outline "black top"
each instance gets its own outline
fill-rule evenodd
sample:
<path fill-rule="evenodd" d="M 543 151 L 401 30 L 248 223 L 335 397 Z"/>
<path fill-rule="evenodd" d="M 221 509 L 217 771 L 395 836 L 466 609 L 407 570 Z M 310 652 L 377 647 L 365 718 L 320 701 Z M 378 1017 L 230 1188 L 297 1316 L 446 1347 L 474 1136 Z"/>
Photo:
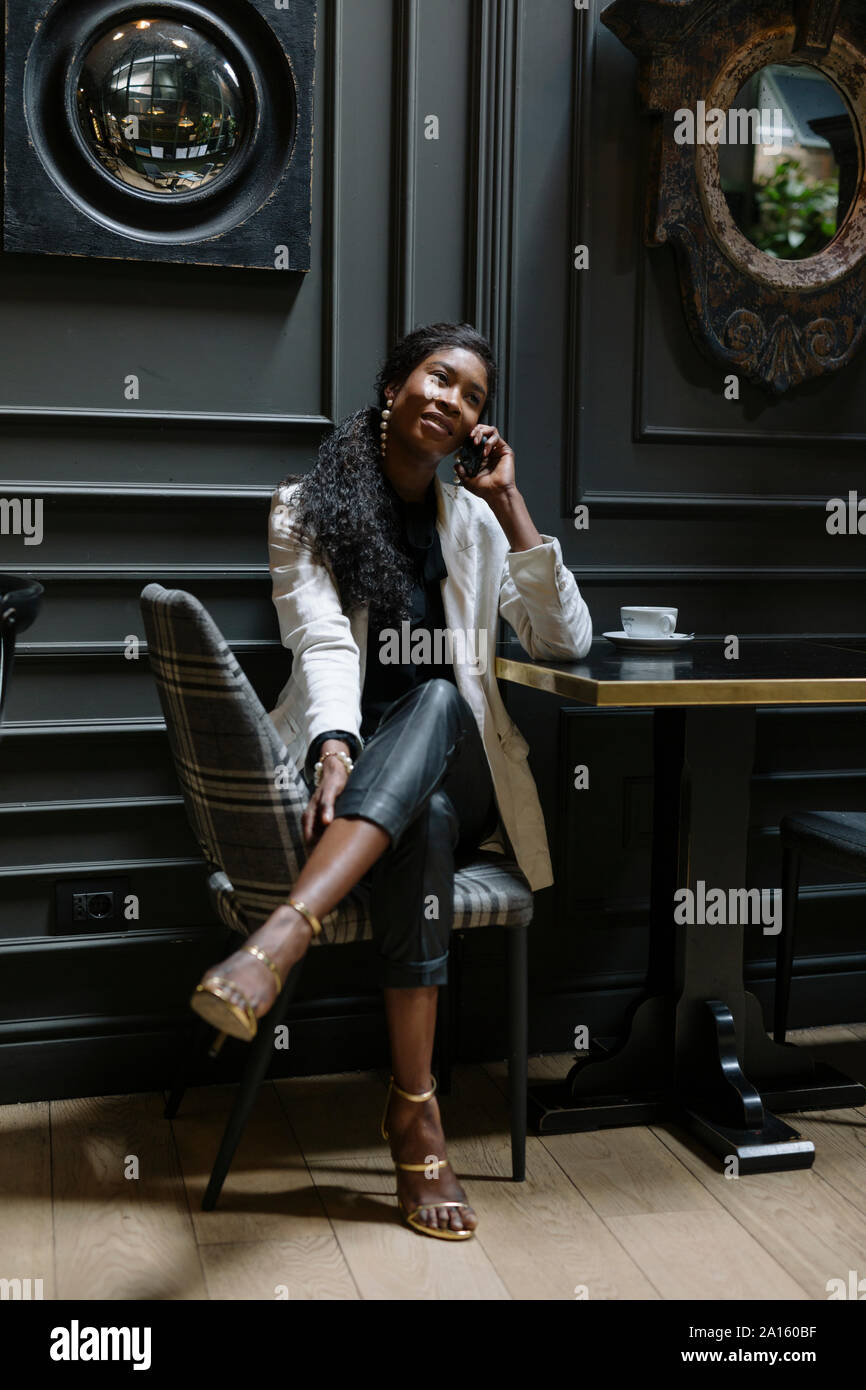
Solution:
<path fill-rule="evenodd" d="M 389 630 L 396 633 L 399 655 L 410 656 L 414 634 L 420 630 L 432 632 L 447 628 L 440 585 L 447 572 L 436 527 L 437 515 L 435 480 L 431 479 L 427 492 L 421 502 L 407 502 L 402 499 L 385 476 L 384 480 L 401 524 L 401 539 L 413 566 L 414 578 L 407 629 L 398 626 Z M 364 688 L 361 697 L 361 735 L 366 741 L 374 733 L 386 708 L 406 692 L 431 679 L 442 678 L 456 682 L 452 663 L 424 664 L 382 662 L 383 647 L 381 634 L 385 629 L 371 627 L 368 632 Z M 361 751 L 353 735 L 339 729 L 319 734 L 310 745 L 305 769 L 309 782 L 313 783 L 313 770 L 321 745 L 329 739 L 343 739 L 349 746 L 354 761 Z M 385 646 L 384 655 L 391 655 Z"/>

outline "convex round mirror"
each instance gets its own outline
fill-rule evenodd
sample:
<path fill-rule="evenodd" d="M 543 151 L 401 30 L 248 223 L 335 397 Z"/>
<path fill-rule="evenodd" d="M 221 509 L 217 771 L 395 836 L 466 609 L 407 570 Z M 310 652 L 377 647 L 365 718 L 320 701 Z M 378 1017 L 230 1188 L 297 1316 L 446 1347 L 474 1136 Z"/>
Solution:
<path fill-rule="evenodd" d="M 207 34 L 164 16 L 148 16 L 146 10 L 140 17 L 123 20 L 97 40 L 84 56 L 75 84 L 78 126 L 86 148 L 103 173 L 126 189 L 173 199 L 211 186 L 224 176 L 244 139 L 247 114 L 239 79 L 227 56 Z"/>
<path fill-rule="evenodd" d="M 859 149 L 852 116 L 844 96 L 828 77 L 810 64 L 770 64 L 753 75 L 741 88 L 728 115 L 726 140 L 718 145 L 720 183 L 734 221 L 747 240 L 767 255 L 782 260 L 804 260 L 818 254 L 834 240 L 851 207 L 859 182 Z"/>

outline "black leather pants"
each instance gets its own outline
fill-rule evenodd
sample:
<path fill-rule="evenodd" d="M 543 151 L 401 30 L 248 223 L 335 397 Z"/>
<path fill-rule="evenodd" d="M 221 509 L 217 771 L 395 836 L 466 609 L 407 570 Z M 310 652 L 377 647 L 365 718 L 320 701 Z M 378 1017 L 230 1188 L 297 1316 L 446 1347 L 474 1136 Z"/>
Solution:
<path fill-rule="evenodd" d="M 372 929 L 382 960 L 382 984 L 387 987 L 416 987 L 447 984 L 447 961 L 453 921 L 453 884 L 456 861 L 473 850 L 494 831 L 498 821 L 498 806 L 483 744 L 472 710 L 452 681 L 433 678 L 390 704 L 360 755 L 344 790 L 335 801 L 335 817 L 364 817 L 388 831 L 392 842 L 361 882 L 370 885 Z"/>

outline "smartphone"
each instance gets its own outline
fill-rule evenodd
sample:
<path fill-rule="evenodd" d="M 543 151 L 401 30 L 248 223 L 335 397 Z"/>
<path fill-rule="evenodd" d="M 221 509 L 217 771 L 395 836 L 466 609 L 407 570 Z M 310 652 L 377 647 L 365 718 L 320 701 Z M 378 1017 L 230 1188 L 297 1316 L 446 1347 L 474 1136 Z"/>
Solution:
<path fill-rule="evenodd" d="M 481 468 L 487 464 L 483 454 L 486 438 L 477 444 L 470 439 L 463 446 L 456 456 L 456 461 L 464 466 L 467 476 L 471 478 L 476 477 Z"/>

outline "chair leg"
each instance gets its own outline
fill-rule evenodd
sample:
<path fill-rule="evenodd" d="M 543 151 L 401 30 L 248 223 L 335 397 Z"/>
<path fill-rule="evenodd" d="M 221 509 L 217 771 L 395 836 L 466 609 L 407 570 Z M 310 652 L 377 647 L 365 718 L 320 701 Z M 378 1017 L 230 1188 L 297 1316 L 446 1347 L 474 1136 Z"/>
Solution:
<path fill-rule="evenodd" d="M 281 994 L 269 1012 L 260 1020 L 256 1035 L 249 1047 L 251 1054 L 239 1086 L 238 1094 L 226 1127 L 201 1206 L 202 1210 L 209 1211 L 215 1207 L 230 1166 L 256 1098 L 258 1088 L 265 1077 L 273 1056 L 274 1030 L 282 1021 L 296 990 L 303 963 L 303 958 L 290 971 Z"/>
<path fill-rule="evenodd" d="M 782 879 L 783 913 L 782 918 L 782 927 L 777 946 L 777 961 L 774 1009 L 774 1039 L 776 1043 L 784 1043 L 786 1035 L 794 951 L 795 925 L 798 899 L 801 854 L 797 851 L 787 848 L 783 852 Z"/>
<path fill-rule="evenodd" d="M 528 942 L 527 927 L 508 928 L 508 1042 L 509 1046 L 508 1061 L 512 1162 L 512 1181 L 524 1182 L 527 1124 L 528 1052 Z"/>

